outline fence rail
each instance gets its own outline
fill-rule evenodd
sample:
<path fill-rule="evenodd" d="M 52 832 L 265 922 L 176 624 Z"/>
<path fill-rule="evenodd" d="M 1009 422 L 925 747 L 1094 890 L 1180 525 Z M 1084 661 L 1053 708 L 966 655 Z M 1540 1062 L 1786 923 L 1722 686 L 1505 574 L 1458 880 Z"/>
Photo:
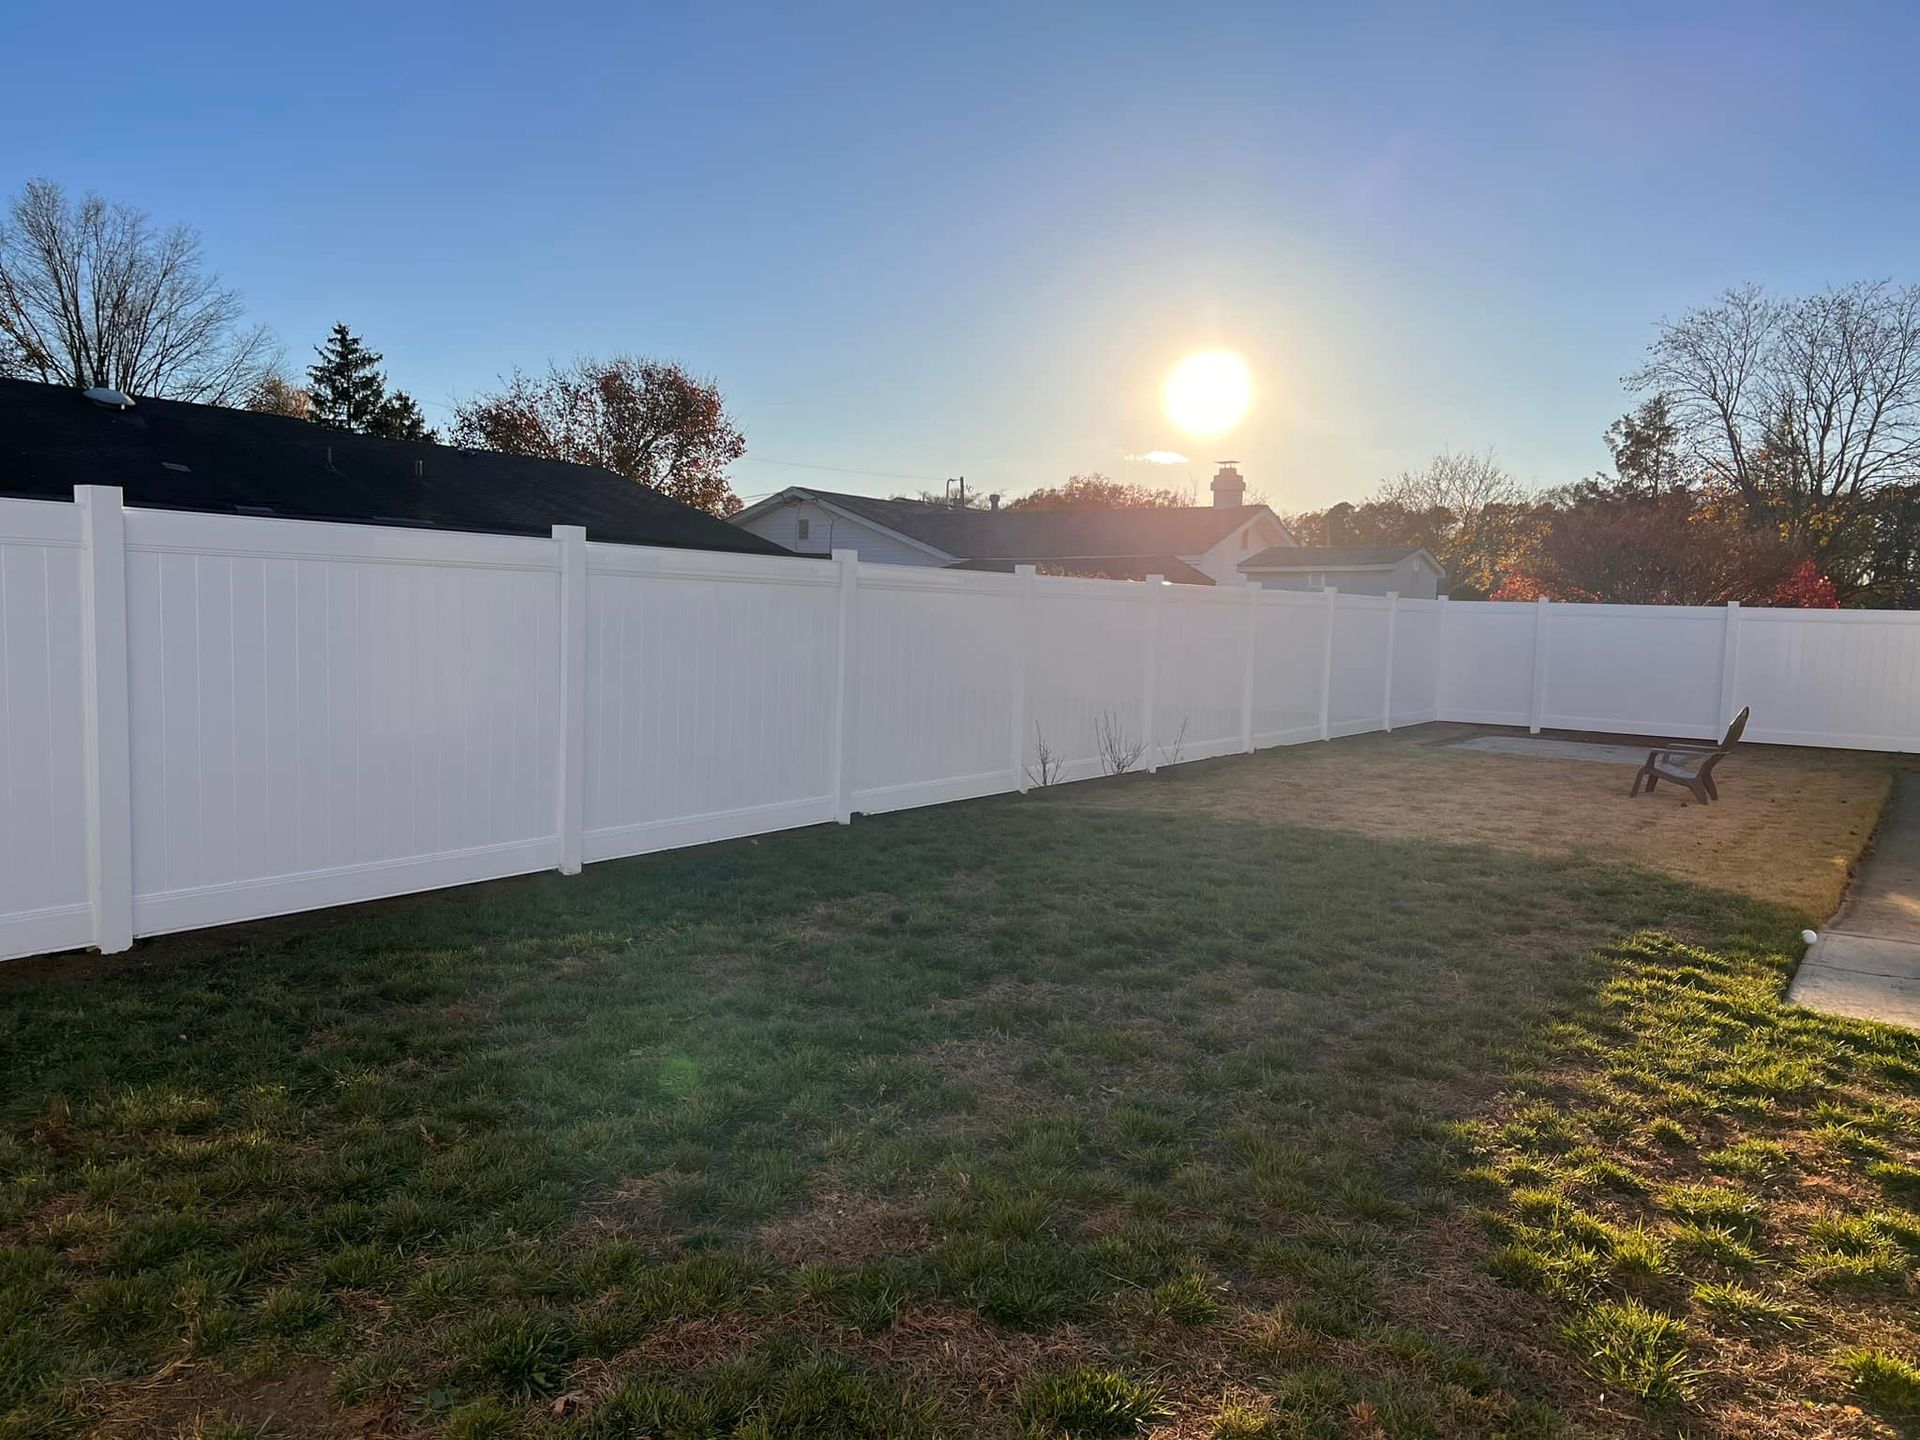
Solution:
<path fill-rule="evenodd" d="M 1445 719 L 1705 737 L 1750 702 L 1758 741 L 1920 751 L 1920 615 L 1576 605 L 1518 606 L 944 571 L 882 565 L 601 545 L 565 526 L 543 540 L 123 508 L 118 490 L 86 486 L 72 504 L 0 499 L 0 959 L 69 948 L 125 949 L 133 938 L 547 869 L 1097 775 L 1125 760 L 1140 768 Z"/>

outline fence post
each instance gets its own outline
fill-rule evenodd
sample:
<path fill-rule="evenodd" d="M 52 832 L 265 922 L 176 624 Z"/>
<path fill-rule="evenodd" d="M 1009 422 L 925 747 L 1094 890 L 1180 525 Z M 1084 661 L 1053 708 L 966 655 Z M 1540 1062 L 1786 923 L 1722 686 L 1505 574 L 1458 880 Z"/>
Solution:
<path fill-rule="evenodd" d="M 127 629 L 125 515 L 120 487 L 79 485 L 74 494 L 82 516 L 82 610 L 85 718 L 84 754 L 88 798 L 87 858 L 94 947 L 102 953 L 119 953 L 132 947 L 133 907 L 129 685 Z"/>
<path fill-rule="evenodd" d="M 1717 729 L 1723 729 L 1730 724 L 1736 709 L 1736 689 L 1738 674 L 1739 630 L 1741 615 L 1740 601 L 1732 600 L 1725 605 L 1725 624 L 1719 699 L 1719 711 Z"/>
<path fill-rule="evenodd" d="M 1382 730 L 1387 733 L 1392 733 L 1392 694 L 1396 636 L 1397 608 L 1399 596 L 1397 591 L 1388 591 L 1387 596 L 1388 604 L 1382 708 Z"/>
<path fill-rule="evenodd" d="M 1246 594 L 1245 648 L 1240 722 L 1242 752 L 1250 754 L 1254 752 L 1254 710 L 1259 596 L 1262 588 L 1257 581 L 1249 580 L 1245 584 Z"/>
<path fill-rule="evenodd" d="M 557 819 L 559 843 L 558 870 L 565 875 L 579 874 L 583 865 L 587 635 L 587 560 L 585 527 L 558 525 L 552 527 L 552 535 L 558 546 L 560 573 L 560 744 Z"/>
<path fill-rule="evenodd" d="M 1335 625 L 1338 590 L 1336 586 L 1327 586 L 1324 590 L 1327 602 L 1321 673 L 1319 731 L 1319 738 L 1324 741 L 1330 739 L 1330 711 Z"/>
<path fill-rule="evenodd" d="M 858 552 L 851 549 L 834 549 L 831 554 L 838 571 L 839 580 L 835 666 L 834 735 L 831 770 L 832 787 L 835 798 L 835 817 L 838 823 L 850 824 L 852 810 L 852 796 L 849 731 L 852 724 L 854 707 L 856 596 L 858 577 Z"/>
<path fill-rule="evenodd" d="M 1010 751 L 1015 787 L 1019 793 L 1027 793 L 1030 787 L 1025 760 L 1025 736 L 1028 720 L 1028 688 L 1031 663 L 1031 636 L 1036 567 L 1030 564 L 1015 565 L 1017 589 L 1014 614 L 1015 634 L 1010 648 L 1013 658 Z"/>
<path fill-rule="evenodd" d="M 1435 645 L 1435 668 L 1433 692 L 1433 718 L 1441 722 L 1450 718 L 1444 700 L 1448 676 L 1451 607 L 1447 594 L 1436 595 L 1440 607 L 1437 613 L 1437 635 Z"/>
<path fill-rule="evenodd" d="M 1157 660 L 1161 613 L 1165 589 L 1164 576 L 1151 574 L 1145 577 L 1147 610 L 1141 722 L 1147 773 L 1157 772 L 1157 753 L 1154 743 L 1154 720 L 1157 701 Z"/>
<path fill-rule="evenodd" d="M 1547 659 L 1548 655 L 1546 637 L 1549 600 L 1541 596 L 1536 603 L 1532 671 L 1532 684 L 1529 717 L 1529 733 L 1536 734 L 1541 731 L 1544 715 Z"/>

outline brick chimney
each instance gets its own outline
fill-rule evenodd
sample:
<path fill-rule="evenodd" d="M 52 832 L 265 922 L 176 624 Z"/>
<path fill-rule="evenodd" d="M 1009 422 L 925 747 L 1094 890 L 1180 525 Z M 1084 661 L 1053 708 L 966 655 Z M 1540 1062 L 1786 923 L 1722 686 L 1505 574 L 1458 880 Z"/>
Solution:
<path fill-rule="evenodd" d="M 1220 468 L 1210 483 L 1215 507 L 1238 507 L 1244 503 L 1245 483 L 1236 467 L 1237 461 L 1220 461 Z"/>

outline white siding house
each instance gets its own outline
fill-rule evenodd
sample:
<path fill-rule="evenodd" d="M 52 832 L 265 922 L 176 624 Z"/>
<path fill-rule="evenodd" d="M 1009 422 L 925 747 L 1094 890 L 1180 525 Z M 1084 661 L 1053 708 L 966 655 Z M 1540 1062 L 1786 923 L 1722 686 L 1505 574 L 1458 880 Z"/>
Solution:
<path fill-rule="evenodd" d="M 792 488 L 732 518 L 741 528 L 799 554 L 826 556 L 836 549 L 855 549 L 863 560 L 879 563 L 944 567 L 953 563 L 955 557 L 858 515 L 817 493 Z"/>

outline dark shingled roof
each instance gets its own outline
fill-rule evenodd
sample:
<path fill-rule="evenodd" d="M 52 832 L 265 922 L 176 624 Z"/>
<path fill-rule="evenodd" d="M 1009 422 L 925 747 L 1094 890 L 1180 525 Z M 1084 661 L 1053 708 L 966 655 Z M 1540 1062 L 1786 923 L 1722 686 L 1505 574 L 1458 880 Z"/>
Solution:
<path fill-rule="evenodd" d="M 555 524 L 585 525 L 590 539 L 609 542 L 776 555 L 789 551 L 711 515 L 598 467 L 430 444 L 376 439 L 285 417 L 169 400 L 141 399 L 125 412 L 101 408 L 69 388 L 0 379 L 0 495 L 67 501 L 81 484 L 118 485 L 131 506 L 483 532 L 548 535 Z"/>
<path fill-rule="evenodd" d="M 960 558 L 1038 561 L 1063 557 L 1128 557 L 1197 554 L 1209 548 L 1267 507 L 1256 505 L 1230 507 L 1198 506 L 1159 508 L 1059 510 L 993 510 L 961 509 L 923 502 L 881 499 L 806 488 L 804 492 L 881 526 Z"/>
<path fill-rule="evenodd" d="M 1008 558 L 982 558 L 952 562 L 947 569 L 1011 573 L 1017 564 L 1032 563 L 1044 573 L 1126 580 L 1143 580 L 1152 574 L 1170 582 L 1213 586 L 1214 580 L 1204 572 L 1173 555 L 1149 555 L 1144 556 L 1052 556 L 1023 560 Z"/>
<path fill-rule="evenodd" d="M 1345 546 L 1319 547 L 1285 546 L 1272 547 L 1240 562 L 1239 569 L 1299 569 L 1320 570 L 1392 566 L 1425 548 L 1417 545 L 1394 545 L 1390 546 Z"/>

